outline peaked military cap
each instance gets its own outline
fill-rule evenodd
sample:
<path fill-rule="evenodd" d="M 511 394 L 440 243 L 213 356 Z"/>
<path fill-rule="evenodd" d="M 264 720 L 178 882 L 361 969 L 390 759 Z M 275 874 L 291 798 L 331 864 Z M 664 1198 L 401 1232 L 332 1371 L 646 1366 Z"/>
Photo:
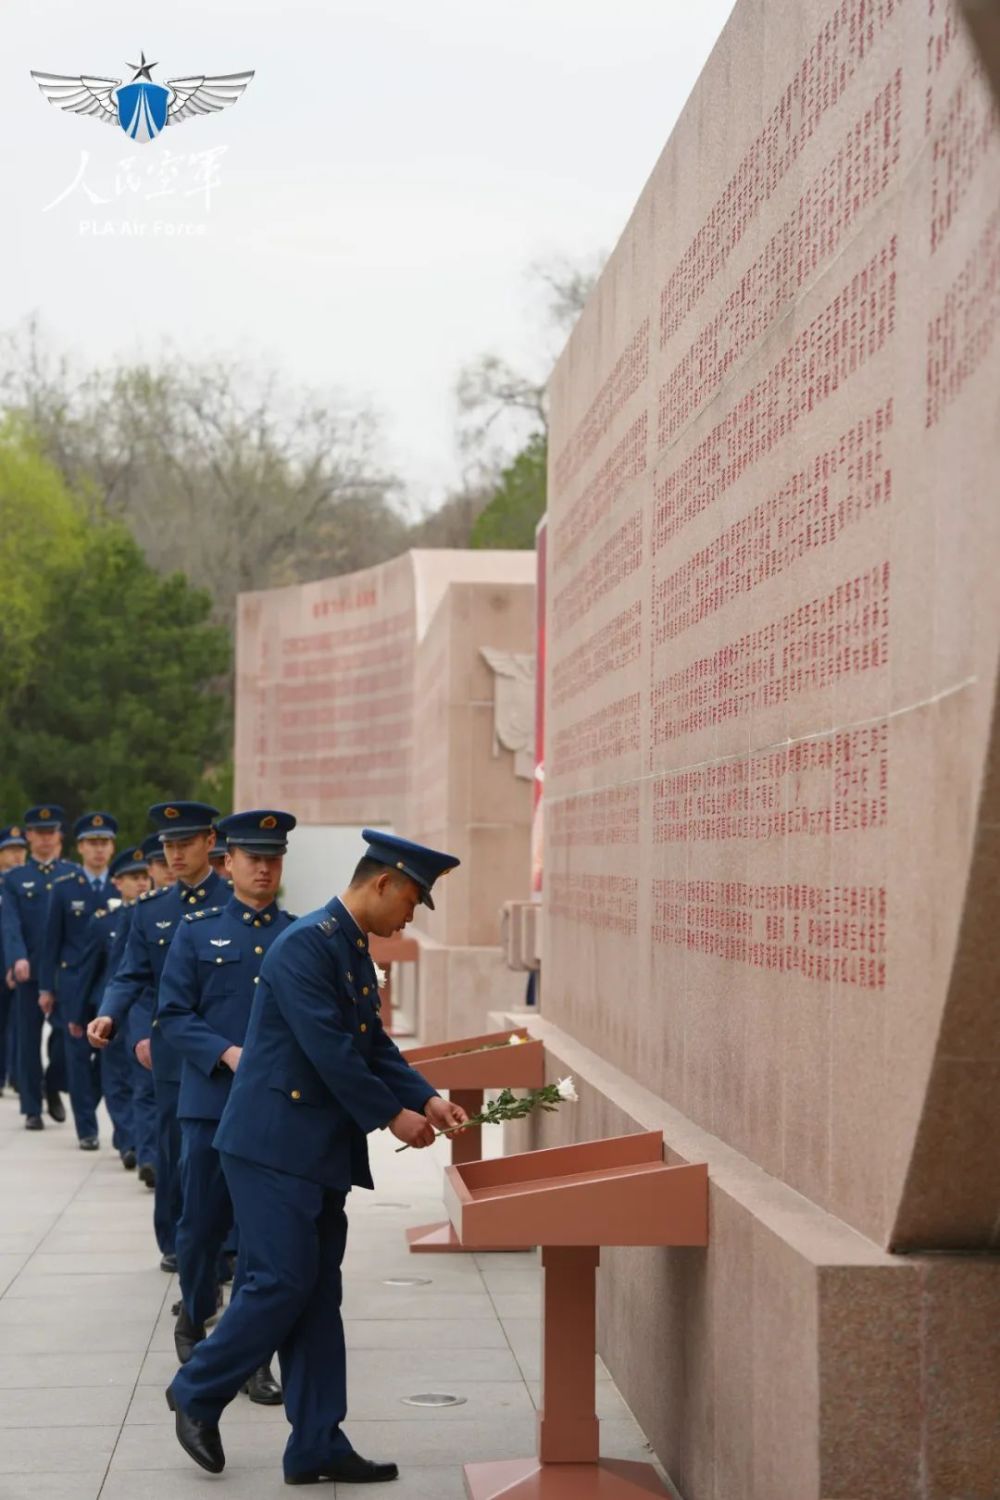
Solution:
<path fill-rule="evenodd" d="M 0 849 L 11 847 L 27 847 L 27 841 L 19 825 L 11 825 L 7 827 L 0 828 Z"/>
<path fill-rule="evenodd" d="M 146 837 L 142 842 L 141 848 L 144 859 L 148 863 L 155 860 L 165 862 L 165 854 L 162 847 L 159 834 L 155 832 Z"/>
<path fill-rule="evenodd" d="M 62 808 L 54 804 L 42 804 L 28 809 L 23 818 L 24 828 L 32 829 L 61 828 L 65 821 L 65 813 Z"/>
<path fill-rule="evenodd" d="M 296 826 L 297 820 L 294 815 L 279 810 L 267 809 L 257 809 L 249 811 L 234 813 L 218 821 L 218 831 L 227 841 L 230 848 L 241 848 L 251 853 L 276 855 L 285 853 L 287 849 L 287 835 Z"/>
<path fill-rule="evenodd" d="M 460 864 L 460 860 L 456 857 L 396 836 L 384 831 L 362 828 L 362 836 L 367 842 L 366 857 L 404 873 L 421 888 L 421 902 L 433 911 L 434 903 L 430 893 L 435 881 Z"/>
<path fill-rule="evenodd" d="M 112 878 L 131 873 L 140 873 L 146 871 L 148 867 L 147 857 L 142 846 L 131 846 L 116 855 L 109 867 L 109 873 Z"/>
<path fill-rule="evenodd" d="M 211 831 L 214 819 L 218 816 L 218 809 L 205 803 L 190 801 L 178 801 L 153 805 L 149 810 L 149 816 L 157 830 L 161 843 Z"/>
<path fill-rule="evenodd" d="M 85 814 L 79 818 L 74 826 L 74 837 L 77 842 L 84 838 L 115 838 L 118 831 L 118 824 L 116 819 L 110 814 L 103 812 L 93 812 Z"/>

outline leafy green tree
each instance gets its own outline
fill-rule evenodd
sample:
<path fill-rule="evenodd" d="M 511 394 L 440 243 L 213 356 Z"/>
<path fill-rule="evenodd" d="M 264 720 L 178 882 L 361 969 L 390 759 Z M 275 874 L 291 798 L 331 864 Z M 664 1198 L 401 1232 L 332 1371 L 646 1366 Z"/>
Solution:
<path fill-rule="evenodd" d="M 546 509 L 546 485 L 547 439 L 543 433 L 536 433 L 508 466 L 502 470 L 498 484 L 491 499 L 478 517 L 472 529 L 470 544 L 473 548 L 533 549 L 535 545 L 535 529 Z"/>
<path fill-rule="evenodd" d="M 5 720 L 17 696 L 30 680 L 40 640 L 50 626 L 62 579 L 82 556 L 83 538 L 79 511 L 55 471 L 48 465 L 22 426 L 10 420 L 0 428 L 0 714 Z"/>
<path fill-rule="evenodd" d="M 70 537 L 52 577 L 44 621 L 32 636 L 29 664 L 8 703 L 1 787 L 6 815 L 17 819 L 27 803 L 42 797 L 61 803 L 72 816 L 90 807 L 106 807 L 120 818 L 124 838 L 138 838 L 146 829 L 146 807 L 161 798 L 226 793 L 230 714 L 225 682 L 231 650 L 226 630 L 210 623 L 211 601 L 207 593 L 194 590 L 180 573 L 163 576 L 150 567 L 125 525 L 72 500 L 54 469 L 29 454 L 23 458 L 20 489 L 5 491 L 33 514 L 36 498 L 43 497 L 66 525 Z M 32 582 L 33 557 L 12 550 L 4 586 L 27 592 Z"/>

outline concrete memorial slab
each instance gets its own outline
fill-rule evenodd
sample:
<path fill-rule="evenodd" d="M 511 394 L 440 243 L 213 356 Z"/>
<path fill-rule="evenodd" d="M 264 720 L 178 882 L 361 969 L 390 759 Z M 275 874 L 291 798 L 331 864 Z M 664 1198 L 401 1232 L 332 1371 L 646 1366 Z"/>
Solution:
<path fill-rule="evenodd" d="M 664 1125 L 668 1152 L 711 1163 L 714 1233 L 704 1266 L 650 1255 L 646 1274 L 605 1281 L 602 1348 L 685 1499 L 846 1500 L 993 1495 L 1000 1466 L 1000 1266 L 941 1257 L 940 1251 L 1000 1252 L 1000 950 L 996 928 L 1000 827 L 996 693 L 1000 615 L 1000 131 L 988 85 L 955 7 L 942 0 L 740 0 L 553 375 L 548 529 L 543 1010 L 548 1048 L 590 1093 L 572 1119 L 538 1119 L 515 1138 L 547 1145 L 583 1133 Z M 965 1334 L 944 1336 L 943 1304 Z M 639 1324 L 660 1334 L 638 1348 Z"/>

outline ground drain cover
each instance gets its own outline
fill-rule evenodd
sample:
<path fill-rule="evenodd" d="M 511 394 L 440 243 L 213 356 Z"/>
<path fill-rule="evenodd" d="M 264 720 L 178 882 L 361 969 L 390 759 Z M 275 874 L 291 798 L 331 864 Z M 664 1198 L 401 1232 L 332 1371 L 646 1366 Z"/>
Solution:
<path fill-rule="evenodd" d="M 397 1277 L 395 1278 L 384 1278 L 383 1284 L 395 1287 L 407 1287 L 422 1286 L 432 1284 L 432 1278 L 414 1277 Z"/>
<path fill-rule="evenodd" d="M 423 1393 L 402 1399 L 402 1404 L 419 1407 L 433 1407 L 437 1408 L 455 1406 L 466 1403 L 467 1398 L 443 1393 Z"/>

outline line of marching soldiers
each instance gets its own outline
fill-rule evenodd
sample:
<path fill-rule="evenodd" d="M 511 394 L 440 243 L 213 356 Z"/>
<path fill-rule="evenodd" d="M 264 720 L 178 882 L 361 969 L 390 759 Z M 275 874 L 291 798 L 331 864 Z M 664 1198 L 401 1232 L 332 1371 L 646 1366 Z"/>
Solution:
<path fill-rule="evenodd" d="M 154 1188 L 154 1224 L 163 1269 L 180 1274 L 174 1340 L 181 1367 L 165 1392 L 179 1443 L 194 1463 L 215 1474 L 226 1465 L 218 1421 L 241 1390 L 262 1404 L 283 1404 L 291 1429 L 283 1460 L 286 1483 L 375 1483 L 396 1478 L 398 1466 L 358 1455 L 342 1427 L 348 1406 L 341 1293 L 349 1192 L 373 1186 L 366 1135 L 385 1128 L 405 1145 L 421 1148 L 468 1120 L 460 1105 L 444 1099 L 402 1056 L 380 1022 L 379 980 L 368 942 L 403 931 L 420 903 L 433 910 L 432 886 L 460 863 L 457 857 L 379 830 L 362 829 L 365 849 L 344 892 L 296 921 L 277 902 L 292 814 L 264 808 L 220 818 L 207 803 L 178 801 L 152 806 L 150 838 L 115 853 L 116 821 L 108 812 L 88 812 L 72 828 L 81 863 L 62 859 L 63 810 L 51 805 L 30 808 L 21 825 L 0 830 L 3 1008 L 0 1053 L 29 1131 L 66 1118 L 61 1094 L 68 1091 L 80 1148 L 98 1149 L 97 1102 L 105 1097 L 122 1163 Z M 221 1306 L 220 1283 L 231 1274 L 233 1296 L 211 1339 L 205 1327 Z M 222 838 L 226 841 L 223 872 L 212 867 Z M 270 1371 L 277 1351 L 284 1391 Z M 42 1057 L 46 1017 L 50 1023 L 46 1063 Z"/>
<path fill-rule="evenodd" d="M 154 1194 L 154 1230 L 164 1271 L 179 1273 L 182 1297 L 176 1308 L 175 1345 L 185 1363 L 222 1305 L 221 1285 L 236 1274 L 238 1248 L 231 1200 L 213 1141 L 241 1051 L 262 959 L 273 940 L 294 919 L 276 904 L 289 832 L 296 819 L 275 809 L 221 817 L 209 804 L 178 801 L 154 805 L 148 813 L 155 832 L 116 853 L 118 821 L 108 812 L 88 812 L 72 826 L 79 864 L 62 857 L 65 814 L 53 803 L 29 808 L 20 824 L 0 829 L 0 1083 L 17 1090 L 26 1130 L 44 1129 L 43 1108 L 57 1124 L 67 1119 L 61 1095 L 67 1092 L 80 1150 L 99 1149 L 98 1104 L 103 1096 L 113 1127 L 113 1148 Z M 244 1387 L 259 1404 L 280 1404 L 281 1389 L 265 1363 Z"/>

